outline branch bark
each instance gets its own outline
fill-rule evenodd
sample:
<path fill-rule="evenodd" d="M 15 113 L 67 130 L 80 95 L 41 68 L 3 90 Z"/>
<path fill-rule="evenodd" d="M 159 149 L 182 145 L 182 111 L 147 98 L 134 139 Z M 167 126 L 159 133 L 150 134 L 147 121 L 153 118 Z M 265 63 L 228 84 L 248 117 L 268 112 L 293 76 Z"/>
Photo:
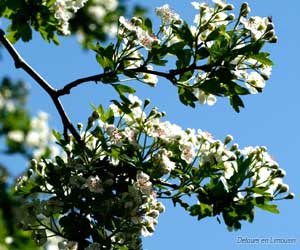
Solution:
<path fill-rule="evenodd" d="M 80 136 L 70 120 L 64 109 L 64 108 L 59 99 L 58 91 L 55 89 L 41 76 L 24 60 L 13 46 L 6 37 L 4 31 L 0 29 L 0 41 L 8 52 L 14 61 L 16 68 L 21 68 L 37 82 L 46 92 L 50 97 L 54 104 L 61 118 L 63 124 L 64 130 L 63 134 L 66 140 L 68 139 L 68 129 L 78 142 L 82 141 L 81 140 Z"/>

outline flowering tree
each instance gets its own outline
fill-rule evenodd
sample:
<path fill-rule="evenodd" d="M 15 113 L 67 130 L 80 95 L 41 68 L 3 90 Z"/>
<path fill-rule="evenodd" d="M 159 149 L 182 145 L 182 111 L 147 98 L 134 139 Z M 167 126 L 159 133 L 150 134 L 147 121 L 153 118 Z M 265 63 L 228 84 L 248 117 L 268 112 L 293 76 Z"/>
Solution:
<path fill-rule="evenodd" d="M 165 78 L 177 89 L 180 103 L 194 108 L 197 103 L 214 105 L 218 97 L 226 97 L 235 111 L 239 112 L 244 105 L 240 96 L 261 93 L 270 76 L 272 64 L 268 53 L 263 51 L 264 43 L 273 43 L 277 41 L 272 20 L 249 15 L 250 9 L 247 3 L 242 4 L 236 16 L 233 12 L 234 6 L 221 0 L 214 0 L 212 6 L 206 3 L 191 2 L 196 15 L 193 25 L 188 24 L 167 4 L 155 9 L 156 14 L 161 21 L 159 28 L 154 28 L 150 19 L 141 17 L 125 18 L 122 14 L 125 10 L 115 1 L 60 0 L 18 1 L 1 1 L 0 14 L 9 20 L 8 35 L 0 31 L 0 41 L 14 61 L 16 66 L 32 77 L 48 94 L 60 115 L 64 131 L 50 131 L 47 124 L 47 113 L 42 113 L 31 119 L 24 107 L 27 92 L 22 83 L 13 83 L 8 79 L 3 80 L 0 91 L 1 133 L 6 139 L 7 153 L 21 153 L 30 160 L 29 169 L 18 179 L 13 192 L 7 192 L 5 168 L 1 170 L 1 188 L 6 202 L 0 203 L 4 219 L 3 228 L 10 223 L 5 218 L 14 218 L 24 230 L 29 231 L 38 245 L 45 245 L 55 238 L 59 249 L 142 249 L 141 235 L 145 237 L 153 234 L 159 216 L 164 210 L 162 199 L 171 201 L 199 220 L 212 215 L 222 219 L 229 229 L 240 229 L 242 220 L 253 222 L 256 207 L 275 213 L 279 213 L 274 201 L 293 198 L 293 194 L 288 192 L 288 186 L 281 181 L 285 173 L 270 156 L 265 147 L 252 147 L 240 148 L 229 134 L 224 140 L 216 140 L 206 131 L 182 128 L 164 119 L 165 114 L 156 108 L 151 108 L 149 99 L 142 101 L 134 95 L 135 89 L 123 81 L 136 80 L 154 87 L 159 78 Z M 11 43 L 20 39 L 30 41 L 32 29 L 40 33 L 45 40 L 59 44 L 57 35 L 78 34 L 83 45 L 95 52 L 96 58 L 103 71 L 95 75 L 80 78 L 64 85 L 61 89 L 56 89 L 44 79 L 21 57 Z M 70 94 L 73 88 L 91 81 L 109 85 L 117 92 L 119 98 L 111 101 L 111 105 L 105 109 L 102 104 L 94 107 L 85 124 L 73 125 L 60 101 L 60 97 Z M 27 236 L 14 228 L 7 227 L 4 231 L 2 246 L 6 250 L 15 239 Z M 116 34 L 115 40 L 107 45 L 93 41 L 105 39 L 108 31 Z M 4 206 L 9 203 L 12 208 L 16 202 L 23 207 L 11 217 Z"/>

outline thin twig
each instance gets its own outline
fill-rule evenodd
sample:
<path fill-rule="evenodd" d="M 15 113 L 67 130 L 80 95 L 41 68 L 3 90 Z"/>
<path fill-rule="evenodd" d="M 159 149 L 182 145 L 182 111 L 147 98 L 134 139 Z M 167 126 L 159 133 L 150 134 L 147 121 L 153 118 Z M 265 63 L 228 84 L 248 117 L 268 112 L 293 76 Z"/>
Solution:
<path fill-rule="evenodd" d="M 64 136 L 66 140 L 68 139 L 68 135 L 67 130 L 69 130 L 75 138 L 76 140 L 80 142 L 81 140 L 80 136 L 72 124 L 68 116 L 64 110 L 64 108 L 59 99 L 59 95 L 57 94 L 57 90 L 55 89 L 41 76 L 28 64 L 25 61 L 19 54 L 15 48 L 13 46 L 8 40 L 5 35 L 4 31 L 0 29 L 0 41 L 11 56 L 13 58 L 15 65 L 16 68 L 20 68 L 22 69 L 29 75 L 45 90 L 52 100 L 61 118 L 64 128 Z"/>

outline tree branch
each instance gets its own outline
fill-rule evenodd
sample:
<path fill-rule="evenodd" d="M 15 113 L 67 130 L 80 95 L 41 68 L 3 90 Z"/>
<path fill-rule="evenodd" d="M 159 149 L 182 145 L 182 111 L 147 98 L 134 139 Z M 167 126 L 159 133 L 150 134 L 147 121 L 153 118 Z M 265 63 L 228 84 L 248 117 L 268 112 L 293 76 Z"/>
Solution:
<path fill-rule="evenodd" d="M 15 65 L 16 68 L 20 68 L 22 69 L 29 75 L 45 90 L 52 100 L 61 118 L 64 128 L 64 136 L 67 141 L 68 135 L 67 130 L 69 130 L 75 138 L 76 140 L 80 142 L 81 140 L 80 136 L 72 124 L 61 103 L 59 99 L 59 95 L 57 94 L 57 90 L 55 89 L 44 79 L 28 64 L 25 61 L 19 54 L 17 51 L 5 36 L 4 30 L 0 29 L 0 41 L 11 56 L 13 58 Z"/>
<path fill-rule="evenodd" d="M 74 88 L 83 83 L 89 82 L 92 81 L 96 82 L 99 81 L 105 77 L 109 76 L 112 74 L 110 73 L 101 73 L 103 74 L 99 74 L 86 77 L 78 79 L 65 85 L 62 89 L 57 90 L 57 92 L 56 92 L 58 96 L 62 96 L 68 94 L 70 94 L 70 90 L 73 88 Z"/>
<path fill-rule="evenodd" d="M 103 78 L 106 78 L 110 76 L 112 76 L 116 73 L 110 72 L 106 72 L 104 73 L 98 74 L 81 78 L 73 81 L 67 84 L 61 89 L 57 90 L 56 93 L 59 96 L 70 94 L 71 89 L 72 89 L 84 83 L 91 82 L 95 82 L 102 81 Z M 144 73 L 151 74 L 163 77 L 175 84 L 176 80 L 172 75 L 172 74 L 167 73 L 158 71 L 150 70 L 145 67 L 138 67 L 140 68 L 130 69 L 124 70 L 124 73 L 132 73 L 130 72 L 137 73 Z"/>
<path fill-rule="evenodd" d="M 210 69 L 207 65 L 199 66 L 193 64 L 193 65 L 190 66 L 185 68 L 173 70 L 169 70 L 169 73 L 159 71 L 151 70 L 144 66 L 133 69 L 125 69 L 124 72 L 126 75 L 126 72 L 130 74 L 131 73 L 142 73 L 151 74 L 155 75 L 160 76 L 168 80 L 173 84 L 175 85 L 177 81 L 175 77 L 177 75 L 182 74 L 189 71 L 198 70 L 208 71 L 208 67 Z M 116 73 L 110 72 L 105 72 L 107 73 L 103 73 L 85 77 L 75 80 L 65 85 L 63 88 L 56 91 L 57 95 L 60 96 L 70 94 L 71 89 L 72 89 L 84 83 L 91 82 L 95 82 L 102 81 L 102 79 L 111 76 Z"/>

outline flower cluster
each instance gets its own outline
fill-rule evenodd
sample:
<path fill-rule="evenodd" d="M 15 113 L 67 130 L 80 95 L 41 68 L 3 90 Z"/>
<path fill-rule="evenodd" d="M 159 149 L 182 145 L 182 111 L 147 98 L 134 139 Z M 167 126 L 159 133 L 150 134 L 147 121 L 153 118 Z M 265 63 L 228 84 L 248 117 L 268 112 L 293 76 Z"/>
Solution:
<path fill-rule="evenodd" d="M 138 18 L 134 18 L 130 21 L 125 18 L 122 15 L 119 19 L 120 27 L 118 35 L 125 38 L 124 39 L 125 43 L 128 43 L 128 41 L 133 42 L 135 42 L 131 45 L 139 45 L 143 47 L 148 50 L 152 50 L 150 49 L 155 45 L 160 43 L 160 40 L 153 34 L 152 34 L 145 30 L 141 27 L 143 21 Z"/>
<path fill-rule="evenodd" d="M 18 188 L 18 192 L 28 192 L 27 186 L 35 189 L 39 189 L 49 194 L 48 199 L 35 200 L 25 205 L 23 210 L 26 215 L 21 221 L 27 228 L 46 225 L 56 233 L 60 225 L 67 241 L 60 242 L 60 248 L 65 250 L 68 245 L 75 247 L 79 246 L 92 250 L 95 244 L 105 245 L 114 244 L 120 245 L 139 244 L 139 235 L 148 236 L 154 232 L 159 214 L 164 211 L 164 206 L 158 201 L 159 197 L 172 199 L 174 203 L 185 204 L 178 198 L 186 194 L 197 196 L 200 203 L 185 207 L 192 214 L 200 217 L 213 216 L 223 212 L 228 215 L 242 212 L 238 207 L 246 203 L 254 208 L 255 204 L 263 208 L 269 204 L 254 203 L 261 197 L 269 202 L 287 192 L 289 187 L 281 182 L 285 174 L 267 152 L 265 147 L 248 147 L 241 150 L 237 144 L 231 144 L 233 137 L 228 135 L 223 141 L 216 140 L 207 132 L 200 130 L 186 129 L 161 119 L 165 114 L 153 108 L 148 115 L 144 110 L 149 103 L 148 99 L 144 104 L 137 96 L 129 95 L 128 98 L 123 96 L 123 102 L 113 101 L 106 113 L 101 105 L 89 118 L 87 128 L 83 131 L 83 124 L 78 124 L 83 142 L 78 142 L 73 138 L 67 143 L 63 140 L 59 142 L 66 153 L 67 157 L 34 161 L 27 177 L 22 179 Z M 238 227 L 239 220 L 245 219 L 244 215 L 225 222 L 231 227 Z M 83 224 L 83 229 L 75 232 L 68 225 L 70 221 Z M 217 194 L 226 198 L 227 203 L 220 205 L 221 198 L 216 199 Z M 68 238 L 69 230 L 79 239 L 75 243 L 73 238 Z M 58 218 L 59 223 L 55 221 L 48 223 L 48 216 Z M 194 208 L 206 205 L 206 210 Z M 291 198 L 293 194 L 282 197 Z M 106 229 L 98 234 L 102 228 Z M 38 221 L 34 219 L 37 215 Z"/>
<path fill-rule="evenodd" d="M 198 101 L 202 104 L 214 105 L 218 96 L 228 96 L 231 104 L 237 112 L 244 105 L 239 95 L 255 94 L 263 90 L 271 74 L 272 62 L 269 58 L 269 53 L 260 51 L 265 42 L 276 42 L 274 26 L 270 18 L 248 17 L 250 9 L 247 3 L 242 4 L 238 17 L 231 13 L 235 6 L 220 0 L 215 0 L 212 8 L 208 3 L 196 2 L 191 2 L 197 13 L 194 19 L 194 24 L 189 26 L 186 22 L 182 22 L 178 14 L 168 4 L 156 8 L 156 13 L 161 19 L 161 24 L 158 32 L 153 33 L 151 21 L 135 17 L 130 20 L 120 17 L 118 35 L 119 41 L 123 46 L 117 45 L 114 57 L 114 65 L 121 65 L 126 70 L 130 69 L 133 76 L 137 79 L 154 86 L 157 82 L 155 75 L 163 76 L 179 88 L 180 99 L 185 105 L 195 106 L 194 102 Z M 156 71 L 154 66 L 166 65 L 169 56 L 176 56 L 176 68 L 169 70 L 169 73 Z"/>
<path fill-rule="evenodd" d="M 54 143 L 54 138 L 49 128 L 48 121 L 48 114 L 44 112 L 39 112 L 37 116 L 32 118 L 30 122 L 29 131 L 13 130 L 9 131 L 7 135 L 7 139 L 18 144 L 22 144 L 30 149 L 33 149 L 33 157 L 37 159 L 46 154 L 51 157 L 55 156 L 55 155 L 59 154 L 59 149 Z"/>
<path fill-rule="evenodd" d="M 117 32 L 117 24 L 113 19 L 111 22 L 107 22 L 107 16 L 110 15 L 116 11 L 119 6 L 119 4 L 117 0 L 90 0 L 86 6 L 86 14 L 90 20 L 89 21 L 88 20 L 89 24 L 86 28 L 80 28 L 77 32 L 78 38 L 80 42 L 84 42 L 87 38 L 89 34 L 88 35 L 89 32 L 93 33 L 98 31 L 101 28 L 105 34 L 107 34 L 109 38 L 114 38 Z"/>
<path fill-rule="evenodd" d="M 164 5 L 156 8 L 155 11 L 157 15 L 157 16 L 161 17 L 162 21 L 163 24 L 166 25 L 177 24 L 182 22 L 178 13 L 177 13 L 167 4 Z"/>
<path fill-rule="evenodd" d="M 214 48 L 214 41 L 208 39 L 210 34 L 219 29 L 222 25 L 227 26 L 230 22 L 233 23 L 235 18 L 233 13 L 227 14 L 227 11 L 235 8 L 230 4 L 228 4 L 224 1 L 214 0 L 215 5 L 212 9 L 207 3 L 192 2 L 192 4 L 196 10 L 199 10 L 199 14 L 195 15 L 194 23 L 197 25 L 191 27 L 192 32 L 198 39 L 199 44 L 203 43 L 209 48 Z M 262 91 L 265 86 L 265 80 L 269 79 L 271 74 L 272 64 L 271 60 L 263 60 L 263 56 L 267 56 L 268 53 L 258 55 L 257 58 L 247 55 L 243 55 L 236 53 L 236 57 L 234 57 L 230 63 L 233 69 L 231 71 L 234 80 L 245 82 L 245 86 L 252 95 Z M 234 27 L 240 27 L 241 29 L 235 29 L 235 35 L 240 35 L 234 42 L 233 47 L 236 52 L 240 51 L 246 48 L 250 43 L 260 41 L 266 41 L 273 42 L 277 39 L 274 32 L 274 27 L 271 20 L 268 18 L 255 17 L 246 18 L 250 11 L 248 4 L 244 3 L 241 8 L 239 18 Z M 210 105 L 214 104 L 216 100 L 215 96 L 204 91 L 200 90 L 194 90 L 201 104 L 206 102 Z M 197 86 L 210 79 L 210 74 L 199 72 L 196 78 L 196 84 Z M 219 67 L 223 67 L 224 64 L 219 66 Z"/>
<path fill-rule="evenodd" d="M 9 89 L 5 89 L 5 90 L 2 94 L 0 91 L 0 111 L 3 112 L 12 112 L 16 109 L 14 101 L 10 99 L 11 95 L 11 91 Z"/>
<path fill-rule="evenodd" d="M 69 21 L 76 12 L 86 4 L 87 0 L 75 0 L 77 1 L 69 0 L 55 0 L 54 7 L 55 15 L 54 13 L 55 18 L 59 21 L 60 32 L 61 31 L 63 35 L 70 35 L 69 25 Z"/>
<path fill-rule="evenodd" d="M 106 14 L 110 12 L 114 12 L 117 9 L 118 5 L 118 1 L 116 0 L 93 0 L 95 1 L 91 1 L 91 3 L 88 7 L 87 11 L 90 16 L 94 21 L 95 23 L 99 25 L 103 25 Z M 110 25 L 106 26 L 105 25 L 104 31 L 108 33 L 112 37 L 116 34 L 117 28 L 116 24 Z M 93 31 L 94 30 L 98 27 L 96 25 L 92 25 L 94 26 L 90 27 Z"/>

